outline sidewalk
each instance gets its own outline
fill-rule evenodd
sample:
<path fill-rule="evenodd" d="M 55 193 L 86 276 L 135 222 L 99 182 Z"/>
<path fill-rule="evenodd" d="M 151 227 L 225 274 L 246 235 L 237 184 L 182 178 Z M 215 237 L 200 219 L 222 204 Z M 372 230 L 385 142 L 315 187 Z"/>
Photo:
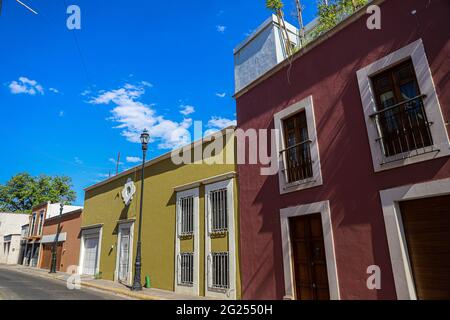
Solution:
<path fill-rule="evenodd" d="M 207 298 L 176 294 L 173 292 L 150 288 L 151 289 L 144 288 L 139 292 L 133 292 L 127 287 L 119 283 L 107 280 L 99 279 L 94 279 L 93 277 L 85 276 L 81 276 L 81 286 L 88 287 L 116 294 L 122 295 L 136 299 L 143 300 L 202 300 Z M 5 268 L 38 276 L 50 279 L 58 280 L 66 282 L 71 275 L 63 272 L 58 272 L 55 274 L 49 274 L 48 270 L 39 269 L 21 265 L 5 265 L 1 264 L 0 269 Z"/>

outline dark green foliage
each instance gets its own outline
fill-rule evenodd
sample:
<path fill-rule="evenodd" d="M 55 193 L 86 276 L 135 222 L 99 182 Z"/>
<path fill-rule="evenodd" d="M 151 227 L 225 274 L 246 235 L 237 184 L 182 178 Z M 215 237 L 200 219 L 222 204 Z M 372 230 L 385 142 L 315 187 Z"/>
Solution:
<path fill-rule="evenodd" d="M 266 8 L 270 9 L 274 11 L 276 11 L 282 9 L 284 6 L 283 2 L 280 0 L 266 0 Z"/>
<path fill-rule="evenodd" d="M 318 2 L 318 14 L 319 22 L 314 32 L 315 36 L 318 36 L 331 29 L 340 22 L 347 17 L 351 15 L 357 10 L 368 3 L 368 0 L 329 0 L 328 5 L 323 1 Z"/>
<path fill-rule="evenodd" d="M 63 197 L 68 205 L 76 199 L 76 194 L 72 189 L 72 182 L 70 177 L 64 176 L 53 176 L 42 175 L 34 177 L 27 173 L 20 173 L 13 177 L 4 185 L 0 184 L 0 211 L 23 213 L 30 213 L 33 206 L 49 201 L 53 202 L 59 202 Z"/>

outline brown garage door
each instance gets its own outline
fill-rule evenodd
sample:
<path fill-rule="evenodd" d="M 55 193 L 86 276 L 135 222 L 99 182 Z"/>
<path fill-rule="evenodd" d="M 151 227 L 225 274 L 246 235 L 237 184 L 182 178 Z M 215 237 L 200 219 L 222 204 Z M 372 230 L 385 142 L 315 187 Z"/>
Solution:
<path fill-rule="evenodd" d="M 399 203 L 402 215 L 403 223 L 409 256 L 415 284 L 418 299 L 450 299 L 450 196 L 442 196 Z"/>
<path fill-rule="evenodd" d="M 42 257 L 41 268 L 50 270 L 51 266 L 52 258 L 52 254 L 53 244 L 45 244 L 44 246 L 43 244 Z M 60 269 L 61 261 L 62 247 L 62 243 L 58 243 L 57 250 L 57 271 L 61 270 Z"/>
<path fill-rule="evenodd" d="M 294 259 L 294 268 L 296 295 L 298 300 L 330 300 L 325 250 L 324 243 L 321 216 L 320 214 L 310 215 L 292 218 L 290 220 L 291 240 Z"/>

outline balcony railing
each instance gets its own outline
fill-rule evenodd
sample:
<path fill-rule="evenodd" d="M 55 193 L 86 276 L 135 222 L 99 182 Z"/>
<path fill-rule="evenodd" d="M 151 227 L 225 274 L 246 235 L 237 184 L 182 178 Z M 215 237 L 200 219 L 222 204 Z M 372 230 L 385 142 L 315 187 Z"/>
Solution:
<path fill-rule="evenodd" d="M 424 106 L 423 99 L 427 96 L 422 95 L 389 107 L 375 113 L 370 116 L 375 123 L 378 133 L 378 141 L 384 158 L 382 164 L 401 160 L 423 154 L 438 151 L 433 148 L 433 141 L 430 129 L 432 123 L 428 121 Z"/>
<path fill-rule="evenodd" d="M 307 140 L 287 148 L 279 153 L 283 158 L 285 167 L 282 171 L 286 174 L 287 183 L 294 183 L 303 181 L 309 179 L 313 177 L 313 171 L 310 147 L 312 140 Z"/>

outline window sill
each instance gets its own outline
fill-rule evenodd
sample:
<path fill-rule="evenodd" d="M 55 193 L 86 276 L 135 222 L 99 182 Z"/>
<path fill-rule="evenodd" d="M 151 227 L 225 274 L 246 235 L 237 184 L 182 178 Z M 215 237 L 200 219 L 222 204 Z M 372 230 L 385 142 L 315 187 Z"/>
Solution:
<path fill-rule="evenodd" d="M 297 181 L 292 183 L 284 184 L 280 185 L 280 194 L 285 194 L 299 191 L 316 187 L 323 185 L 323 182 L 321 176 L 317 177 L 314 177 L 303 180 Z"/>
<path fill-rule="evenodd" d="M 442 145 L 436 145 L 430 146 L 425 148 L 425 151 L 418 153 L 415 151 L 408 152 L 394 156 L 388 158 L 384 157 L 379 153 L 377 162 L 379 163 L 375 168 L 374 172 L 380 172 L 410 165 L 423 162 L 440 158 L 450 156 L 450 144 L 446 144 Z"/>
<path fill-rule="evenodd" d="M 383 161 L 380 164 L 381 166 L 392 163 L 397 162 L 406 161 L 404 160 L 411 159 L 417 157 L 419 157 L 430 153 L 434 153 L 438 154 L 441 151 L 437 146 L 433 145 L 422 148 L 397 154 L 389 157 L 383 157 Z"/>
<path fill-rule="evenodd" d="M 222 231 L 211 231 L 209 234 L 210 237 L 213 238 L 220 238 L 224 237 L 228 234 L 228 230 L 224 230 Z"/>
<path fill-rule="evenodd" d="M 316 182 L 316 178 L 315 180 L 312 176 L 312 178 L 308 178 L 303 180 L 299 180 L 294 182 L 288 183 L 284 186 L 284 189 L 294 188 L 298 186 Z"/>
<path fill-rule="evenodd" d="M 193 238 L 194 236 L 194 234 L 192 233 L 188 234 L 182 234 L 178 235 L 178 238 L 182 240 L 188 240 Z"/>
<path fill-rule="evenodd" d="M 222 288 L 210 287 L 209 286 L 208 291 L 224 294 L 225 294 L 231 289 L 227 288 Z"/>

